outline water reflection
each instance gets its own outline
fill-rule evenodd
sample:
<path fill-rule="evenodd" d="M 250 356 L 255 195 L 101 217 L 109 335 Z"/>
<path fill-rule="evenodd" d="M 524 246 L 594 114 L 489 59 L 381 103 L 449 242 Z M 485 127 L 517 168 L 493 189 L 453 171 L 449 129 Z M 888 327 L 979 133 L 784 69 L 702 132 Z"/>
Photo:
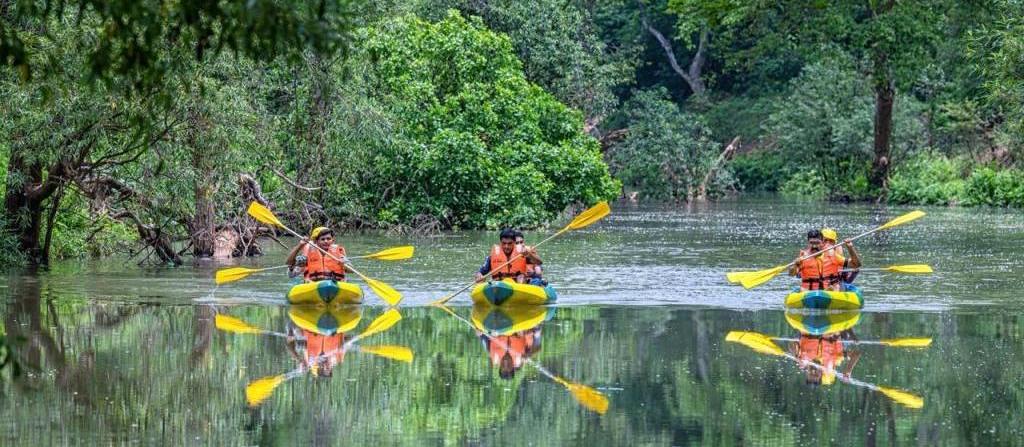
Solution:
<path fill-rule="evenodd" d="M 587 409 L 603 415 L 608 409 L 609 403 L 608 398 L 598 391 L 586 385 L 571 382 L 554 374 L 542 365 L 534 361 L 532 357 L 541 350 L 541 325 L 554 316 L 555 308 L 551 307 L 526 305 L 497 307 L 484 304 L 474 304 L 470 322 L 445 305 L 436 306 L 451 316 L 474 329 L 475 333 L 482 343 L 490 364 L 498 369 L 498 375 L 501 379 L 510 380 L 526 364 L 533 366 L 538 372 L 566 388 L 577 402 Z"/>
<path fill-rule="evenodd" d="M 788 325 L 797 332 L 797 338 L 773 336 L 751 331 L 731 331 L 726 336 L 726 341 L 737 343 L 747 347 L 758 353 L 786 358 L 796 364 L 805 377 L 805 384 L 812 386 L 831 386 L 838 380 L 843 383 L 875 391 L 908 408 L 919 409 L 924 406 L 924 398 L 910 392 L 886 386 L 881 386 L 853 378 L 852 372 L 862 355 L 861 347 L 871 345 L 879 347 L 906 348 L 925 348 L 931 344 L 931 338 L 905 338 L 885 340 L 858 340 L 853 328 L 861 321 L 861 311 L 834 312 L 785 312 L 785 319 Z M 778 342 L 788 344 L 788 350 L 779 346 Z"/>
<path fill-rule="evenodd" d="M 245 390 L 246 399 L 250 407 L 258 406 L 271 396 L 277 388 L 287 381 L 308 374 L 315 378 L 328 379 L 334 376 L 334 370 L 344 361 L 346 353 L 350 351 L 361 352 L 408 363 L 412 362 L 414 354 L 410 347 L 389 345 L 363 346 L 357 343 L 364 338 L 389 330 L 401 320 L 401 314 L 394 308 L 389 309 L 376 318 L 357 335 L 346 337 L 346 333 L 354 330 L 360 324 L 362 308 L 356 305 L 337 305 L 333 306 L 290 306 L 287 313 L 288 319 L 285 332 L 277 332 L 257 327 L 239 318 L 223 314 L 215 315 L 216 327 L 223 331 L 236 334 L 255 334 L 284 338 L 287 352 L 297 365 L 293 371 L 250 381 Z"/>

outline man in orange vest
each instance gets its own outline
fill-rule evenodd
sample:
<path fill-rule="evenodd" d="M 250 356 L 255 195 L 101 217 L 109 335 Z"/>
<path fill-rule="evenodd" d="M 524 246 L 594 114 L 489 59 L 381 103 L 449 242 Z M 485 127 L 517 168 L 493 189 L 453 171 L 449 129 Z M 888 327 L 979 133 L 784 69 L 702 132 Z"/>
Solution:
<path fill-rule="evenodd" d="M 348 270 L 346 266 L 345 249 L 340 244 L 335 244 L 334 234 L 332 230 L 326 227 L 317 227 L 311 233 L 310 238 L 302 238 L 299 244 L 294 247 L 285 262 L 293 269 L 296 264 L 296 259 L 301 251 L 306 260 L 304 278 L 306 282 L 325 280 L 345 281 L 345 274 Z M 315 241 L 315 247 L 310 241 Z"/>
<path fill-rule="evenodd" d="M 837 291 L 841 290 L 842 284 L 840 269 L 849 268 L 855 269 L 860 267 L 859 255 L 849 240 L 844 241 L 843 245 L 851 255 L 849 261 L 835 250 L 827 250 L 817 255 L 800 260 L 804 257 L 827 248 L 823 243 L 823 237 L 820 230 L 814 229 L 807 233 L 808 247 L 799 252 L 798 256 L 789 272 L 791 276 L 799 276 L 801 280 L 801 290 L 832 290 Z"/>
<path fill-rule="evenodd" d="M 515 373 L 525 365 L 525 361 L 541 350 L 541 330 L 539 326 L 528 330 L 508 335 L 491 336 L 478 332 L 492 366 L 499 367 L 499 377 L 503 379 L 512 379 Z"/>
<path fill-rule="evenodd" d="M 534 257 L 538 260 L 535 250 L 524 248 L 522 252 L 518 252 L 515 239 L 515 231 L 511 229 L 503 229 L 499 236 L 499 244 L 492 247 L 490 255 L 486 257 L 484 263 L 475 276 L 476 282 L 483 282 L 488 275 L 498 281 L 509 278 L 519 283 L 526 283 L 527 263 L 527 257 Z"/>

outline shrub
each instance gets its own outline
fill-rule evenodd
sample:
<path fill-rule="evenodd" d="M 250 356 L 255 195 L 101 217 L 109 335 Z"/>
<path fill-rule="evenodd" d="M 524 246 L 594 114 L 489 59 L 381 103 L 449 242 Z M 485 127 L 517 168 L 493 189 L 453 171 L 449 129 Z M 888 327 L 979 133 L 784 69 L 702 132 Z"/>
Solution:
<path fill-rule="evenodd" d="M 966 184 L 963 178 L 966 163 L 961 159 L 951 158 L 936 154 L 925 153 L 914 157 L 894 167 L 889 183 L 889 191 L 888 200 L 892 203 L 911 204 L 948 205 L 956 204 L 963 200 Z"/>
<path fill-rule="evenodd" d="M 798 172 L 789 177 L 779 188 L 780 192 L 784 195 L 790 197 L 806 199 L 816 199 L 820 200 L 825 198 L 828 192 L 825 186 L 825 181 L 816 170 Z"/>
<path fill-rule="evenodd" d="M 1024 207 L 1024 171 L 1013 169 L 998 171 L 988 167 L 983 167 L 975 170 L 967 180 L 964 195 L 964 205 L 986 205 L 1004 207 L 1008 206 L 1017 207 Z"/>

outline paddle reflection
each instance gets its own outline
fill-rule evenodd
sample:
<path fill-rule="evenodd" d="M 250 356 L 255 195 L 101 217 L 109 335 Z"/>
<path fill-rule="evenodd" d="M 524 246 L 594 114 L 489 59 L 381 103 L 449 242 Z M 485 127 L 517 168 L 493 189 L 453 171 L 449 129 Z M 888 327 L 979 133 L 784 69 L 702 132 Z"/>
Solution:
<path fill-rule="evenodd" d="M 591 411 L 602 414 L 607 411 L 609 404 L 608 400 L 603 394 L 588 386 L 571 382 L 554 374 L 531 358 L 543 348 L 541 325 L 554 317 L 555 307 L 539 306 L 493 306 L 486 304 L 474 304 L 471 314 L 471 322 L 444 305 L 437 305 L 438 308 L 472 328 L 482 344 L 490 365 L 498 371 L 498 377 L 507 380 L 511 379 L 527 364 L 532 365 L 538 372 L 566 388 L 577 402 Z"/>
<path fill-rule="evenodd" d="M 923 398 L 909 392 L 861 381 L 851 375 L 862 354 L 862 348 L 871 345 L 886 347 L 911 348 L 923 348 L 930 345 L 931 338 L 907 338 L 883 340 L 859 340 L 852 329 L 862 320 L 860 310 L 835 313 L 806 313 L 786 312 L 785 318 L 790 327 L 797 331 L 797 337 L 777 337 L 749 331 L 733 331 L 727 334 L 726 340 L 743 345 L 757 352 L 786 358 L 796 363 L 804 375 L 806 384 L 813 386 L 829 386 L 837 381 L 878 392 L 906 407 L 918 409 L 924 406 Z M 786 344 L 788 349 L 784 350 L 777 342 Z"/>
<path fill-rule="evenodd" d="M 291 372 L 255 379 L 246 386 L 246 400 L 251 407 L 258 406 L 271 396 L 276 388 L 288 380 L 308 374 L 319 379 L 331 379 L 335 370 L 345 359 L 346 353 L 352 351 L 361 352 L 403 362 L 412 362 L 413 352 L 409 347 L 388 345 L 364 346 L 357 344 L 361 339 L 391 329 L 402 317 L 396 309 L 389 309 L 376 318 L 357 335 L 350 335 L 359 325 L 362 314 L 361 306 L 291 306 L 288 310 L 288 322 L 284 332 L 277 332 L 256 327 L 240 319 L 222 314 L 216 316 L 216 327 L 222 331 L 239 334 L 255 334 L 273 336 L 285 339 L 286 349 L 298 365 Z"/>

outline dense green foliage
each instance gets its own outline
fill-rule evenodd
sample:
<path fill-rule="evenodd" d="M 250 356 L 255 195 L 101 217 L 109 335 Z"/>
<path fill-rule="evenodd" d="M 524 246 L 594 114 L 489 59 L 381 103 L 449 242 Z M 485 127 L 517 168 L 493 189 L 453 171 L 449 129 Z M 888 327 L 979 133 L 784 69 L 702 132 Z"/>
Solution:
<path fill-rule="evenodd" d="M 581 0 L 524 2 L 507 0 L 324 1 L 293 7 L 278 1 L 187 3 L 22 1 L 4 2 L 0 16 L 0 131 L 9 136 L 0 147 L 6 169 L 4 235 L 35 264 L 48 257 L 111 253 L 133 237 L 154 248 L 187 240 L 193 256 L 210 256 L 215 232 L 245 226 L 241 212 L 250 177 L 287 222 L 304 229 L 320 224 L 425 230 L 543 225 L 568 208 L 617 196 L 621 184 L 642 200 L 694 201 L 739 192 L 770 191 L 817 199 L 1016 206 L 1024 138 L 1022 8 L 1019 0 L 892 2 L 783 2 L 774 5 L 736 1 L 665 0 L 589 2 Z M 159 261 L 181 262 L 165 249 Z M 722 152 L 736 136 L 736 152 Z"/>

